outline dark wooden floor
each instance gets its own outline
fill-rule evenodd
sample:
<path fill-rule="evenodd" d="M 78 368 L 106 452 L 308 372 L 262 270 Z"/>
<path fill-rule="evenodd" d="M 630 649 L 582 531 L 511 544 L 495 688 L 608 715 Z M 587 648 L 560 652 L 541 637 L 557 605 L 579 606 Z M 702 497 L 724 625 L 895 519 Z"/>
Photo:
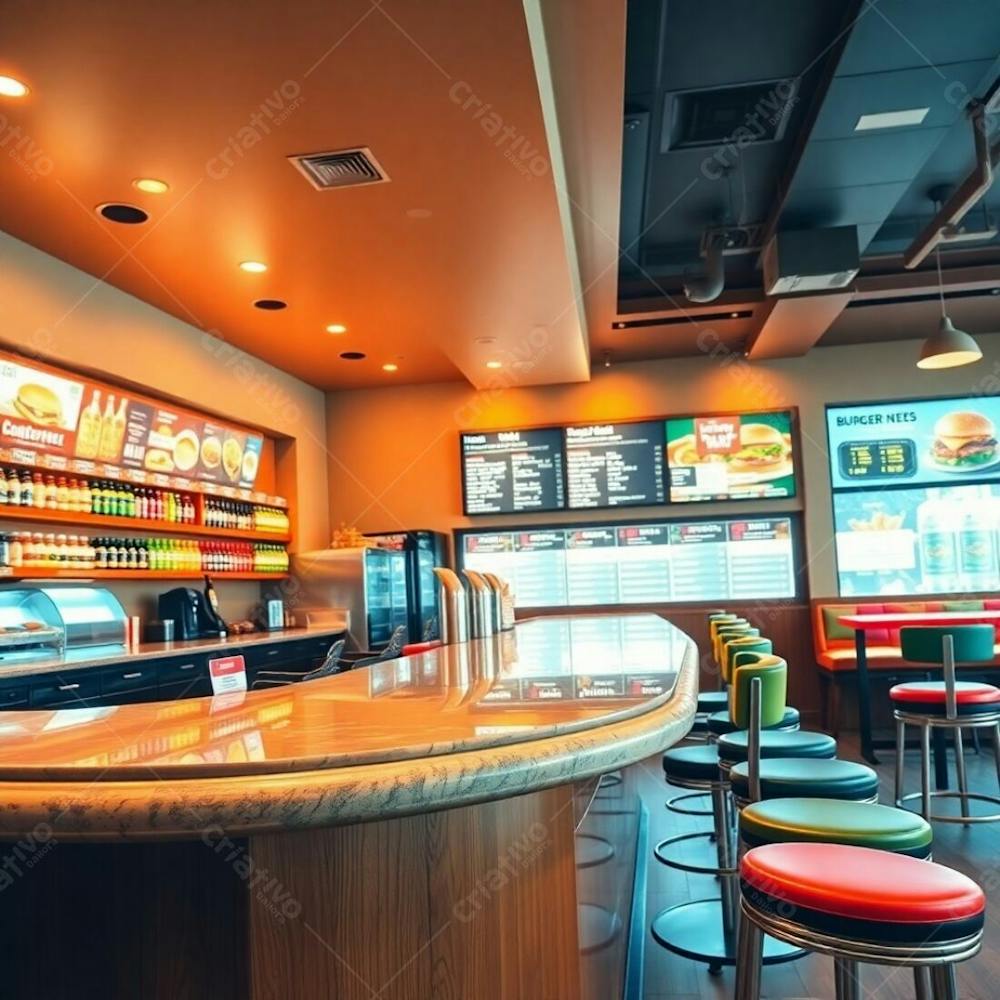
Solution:
<path fill-rule="evenodd" d="M 966 827 L 955 824 L 935 824 L 935 860 L 964 872 L 984 885 L 990 904 L 983 952 L 960 966 L 958 974 L 961 1000 L 996 1000 L 1000 995 L 1000 823 Z M 733 973 L 730 968 L 718 976 L 709 976 L 706 967 L 674 955 L 659 946 L 647 932 L 645 1000 L 732 1000 Z M 808 956 L 796 962 L 764 970 L 763 996 L 777 1000 L 833 1000 L 832 960 L 819 956 Z M 649 869 L 647 925 L 661 909 L 688 900 L 715 896 L 717 883 L 709 876 L 691 875 L 664 867 L 653 859 Z M 710 818 L 677 817 L 663 807 L 667 792 L 658 758 L 645 763 L 640 790 L 650 814 L 650 845 L 674 833 L 710 828 Z M 911 973 L 868 965 L 863 971 L 863 987 L 865 1000 L 913 1000 Z M 979 755 L 968 753 L 970 786 L 994 794 L 998 783 L 990 747 Z M 892 751 L 880 751 L 882 762 L 878 768 L 882 787 L 881 802 L 891 802 Z M 918 758 L 915 752 L 907 754 L 908 789 L 917 790 Z M 840 738 L 840 757 L 859 759 L 851 733 Z M 954 809 L 952 801 L 939 802 L 941 812 Z M 986 803 L 974 804 L 973 811 L 992 811 Z"/>

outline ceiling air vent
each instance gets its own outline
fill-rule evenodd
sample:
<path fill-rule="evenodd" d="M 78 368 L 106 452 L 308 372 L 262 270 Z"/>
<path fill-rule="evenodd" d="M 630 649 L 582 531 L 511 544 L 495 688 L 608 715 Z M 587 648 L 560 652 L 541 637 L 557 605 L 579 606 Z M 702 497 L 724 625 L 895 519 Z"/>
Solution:
<path fill-rule="evenodd" d="M 346 150 L 289 156 L 289 160 L 318 191 L 386 182 L 390 179 L 367 147 Z"/>
<path fill-rule="evenodd" d="M 750 144 L 779 141 L 783 137 L 790 113 L 796 102 L 798 85 L 796 79 L 781 79 L 722 88 L 675 92 L 666 95 L 661 140 L 661 152 L 689 148 L 736 145 L 740 148 Z"/>

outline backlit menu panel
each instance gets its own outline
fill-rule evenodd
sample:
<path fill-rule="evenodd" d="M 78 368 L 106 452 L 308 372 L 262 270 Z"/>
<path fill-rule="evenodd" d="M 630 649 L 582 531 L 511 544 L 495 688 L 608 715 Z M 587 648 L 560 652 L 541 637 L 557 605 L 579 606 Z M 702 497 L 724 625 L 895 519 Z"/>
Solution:
<path fill-rule="evenodd" d="M 510 581 L 518 607 L 554 607 L 683 602 L 699 603 L 743 599 L 778 599 L 796 596 L 796 578 L 790 517 L 767 517 L 758 519 L 724 518 L 702 521 L 565 527 L 538 532 L 459 533 L 458 547 L 464 567 L 494 573 Z"/>
<path fill-rule="evenodd" d="M 664 429 L 661 421 L 597 424 L 584 427 L 567 427 L 565 433 L 568 502 L 571 509 L 603 508 L 647 505 L 664 503 Z"/>
<path fill-rule="evenodd" d="M 557 427 L 533 430 L 517 430 L 483 433 L 466 433 L 462 434 L 463 488 L 466 515 L 486 514 L 542 512 L 562 509 L 565 505 L 562 456 L 562 433 Z"/>

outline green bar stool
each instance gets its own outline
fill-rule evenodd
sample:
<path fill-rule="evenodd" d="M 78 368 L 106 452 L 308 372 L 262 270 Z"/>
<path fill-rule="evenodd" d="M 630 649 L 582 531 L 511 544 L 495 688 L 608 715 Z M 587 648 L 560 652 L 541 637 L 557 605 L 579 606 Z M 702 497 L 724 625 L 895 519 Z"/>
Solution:
<path fill-rule="evenodd" d="M 679 855 L 675 847 L 711 834 L 684 834 L 668 838 L 657 845 L 654 853 L 658 861 L 674 869 L 718 876 L 721 881 L 721 896 L 691 901 L 663 910 L 653 920 L 651 931 L 655 940 L 672 952 L 706 964 L 713 975 L 736 961 L 736 936 L 738 912 L 738 886 L 736 880 L 735 834 L 727 783 L 720 771 L 716 745 L 670 749 L 662 757 L 665 776 L 670 783 L 711 792 L 713 803 L 716 864 L 694 864 Z M 776 655 L 747 654 L 758 656 L 757 660 L 734 670 L 730 701 L 735 724 L 746 726 L 750 720 L 749 692 L 751 679 L 759 679 L 761 693 L 759 715 L 764 726 L 774 724 L 783 717 L 788 664 Z M 764 945 L 764 961 L 768 964 L 793 960 L 801 955 L 799 950 L 769 938 Z"/>
<path fill-rule="evenodd" d="M 745 854 L 740 863 L 741 914 L 735 1000 L 760 1000 L 762 957 L 769 937 L 834 958 L 836 1000 L 862 1000 L 860 962 L 914 969 L 916 996 L 921 1000 L 959 1000 L 953 964 L 972 957 L 981 950 L 985 913 L 985 896 L 981 888 L 967 876 L 930 861 L 863 847 L 824 843 L 783 843 L 758 847 Z"/>
<path fill-rule="evenodd" d="M 1000 813 L 972 816 L 970 803 L 974 800 L 1000 806 L 1000 796 L 969 791 L 963 745 L 963 730 L 992 729 L 994 737 L 994 752 L 998 778 L 1000 782 L 1000 689 L 992 685 L 956 681 L 957 663 L 993 662 L 995 635 L 993 626 L 984 624 L 940 627 L 908 627 L 900 630 L 902 657 L 909 662 L 940 665 L 943 670 L 943 681 L 902 683 L 889 690 L 896 726 L 895 798 L 897 807 L 917 798 L 921 799 L 921 812 L 925 819 L 967 824 L 999 821 Z M 935 790 L 931 788 L 931 732 L 936 729 L 950 730 L 954 735 L 958 790 Z M 921 791 L 904 795 L 904 756 L 907 725 L 916 725 L 920 731 Z M 960 804 L 960 816 L 932 814 L 931 803 L 933 798 L 957 798 Z"/>
<path fill-rule="evenodd" d="M 729 683 L 735 670 L 741 666 L 755 662 L 759 656 L 773 653 L 771 640 L 765 638 L 748 634 L 741 634 L 730 637 L 726 637 L 721 646 L 721 667 L 724 680 Z M 709 739 L 735 731 L 737 727 L 727 706 L 727 710 L 711 714 L 707 720 Z M 797 731 L 800 727 L 800 718 L 797 710 L 786 705 L 783 716 L 777 725 L 765 728 L 789 731 Z"/>

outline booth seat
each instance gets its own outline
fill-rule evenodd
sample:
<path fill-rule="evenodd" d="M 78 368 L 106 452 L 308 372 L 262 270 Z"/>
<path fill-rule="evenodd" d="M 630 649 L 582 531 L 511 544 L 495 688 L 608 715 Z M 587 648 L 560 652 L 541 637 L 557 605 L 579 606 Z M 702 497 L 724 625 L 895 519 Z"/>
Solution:
<path fill-rule="evenodd" d="M 811 601 L 813 644 L 821 686 L 821 727 L 836 735 L 840 730 L 841 710 L 841 689 L 856 673 L 855 631 L 840 624 L 839 617 L 849 614 L 868 614 L 916 612 L 1000 610 L 1000 599 L 978 598 L 955 600 L 856 602 L 819 598 Z M 867 632 L 866 649 L 869 672 L 876 675 L 880 674 L 888 681 L 891 674 L 913 675 L 926 673 L 926 668 L 902 660 L 898 629 Z M 1000 668 L 1000 635 L 998 633 L 993 664 L 978 664 L 968 669 L 982 675 L 994 668 Z"/>

